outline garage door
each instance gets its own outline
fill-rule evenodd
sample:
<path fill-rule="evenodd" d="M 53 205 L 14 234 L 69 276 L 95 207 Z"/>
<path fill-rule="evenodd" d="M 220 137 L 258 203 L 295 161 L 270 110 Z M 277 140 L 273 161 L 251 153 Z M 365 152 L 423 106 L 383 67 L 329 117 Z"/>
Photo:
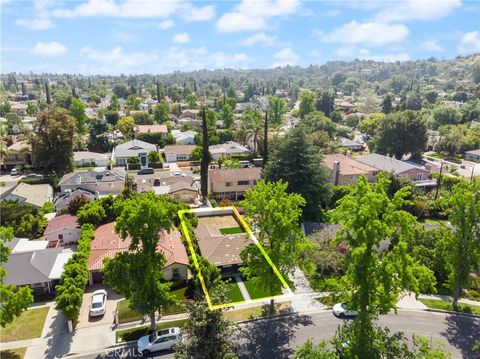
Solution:
<path fill-rule="evenodd" d="M 103 282 L 103 273 L 99 271 L 95 271 L 97 272 L 92 272 L 92 276 L 93 284 L 99 284 Z"/>

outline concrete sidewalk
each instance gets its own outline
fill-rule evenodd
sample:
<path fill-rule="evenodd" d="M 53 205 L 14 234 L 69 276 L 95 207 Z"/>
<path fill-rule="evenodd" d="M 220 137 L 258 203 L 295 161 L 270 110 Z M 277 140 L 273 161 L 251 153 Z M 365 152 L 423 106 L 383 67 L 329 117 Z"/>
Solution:
<path fill-rule="evenodd" d="M 426 299 L 431 299 L 444 300 L 452 302 L 453 300 L 454 299 L 450 296 L 446 295 L 438 295 L 434 294 L 428 295 L 421 294 L 420 293 L 419 298 Z M 464 298 L 459 298 L 458 302 L 461 303 L 467 304 L 469 305 L 480 306 L 480 301 L 468 300 L 470 299 Z"/>

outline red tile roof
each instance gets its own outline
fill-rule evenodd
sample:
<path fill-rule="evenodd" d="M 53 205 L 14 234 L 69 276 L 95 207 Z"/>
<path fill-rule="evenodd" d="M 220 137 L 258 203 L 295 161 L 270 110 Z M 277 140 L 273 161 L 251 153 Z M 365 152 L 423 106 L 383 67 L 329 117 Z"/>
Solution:
<path fill-rule="evenodd" d="M 60 216 L 56 217 L 49 221 L 44 233 L 47 234 L 62 228 L 78 228 L 80 227 L 77 221 L 77 217 L 69 214 L 65 214 Z"/>
<path fill-rule="evenodd" d="M 92 243 L 90 256 L 88 262 L 88 268 L 90 271 L 95 270 L 101 270 L 104 266 L 102 261 L 106 258 L 112 258 L 118 253 L 129 251 L 129 247 L 131 243 L 131 238 L 127 237 L 124 241 L 114 230 L 114 222 L 110 222 L 97 228 L 95 232 L 95 237 Z M 157 249 L 164 254 L 166 259 L 165 268 L 175 263 L 187 265 L 189 264 L 186 250 L 181 240 L 180 232 L 176 228 L 169 233 L 162 231 L 159 234 L 159 243 Z"/>
<path fill-rule="evenodd" d="M 218 182 L 236 181 L 249 180 L 261 180 L 261 167 L 253 167 L 251 168 L 225 169 L 215 170 L 211 170 L 208 172 L 211 182 L 217 183 Z"/>
<path fill-rule="evenodd" d="M 166 125 L 137 125 L 137 132 L 140 133 L 168 133 L 168 129 Z"/>
<path fill-rule="evenodd" d="M 333 170 L 334 162 L 338 161 L 340 165 L 340 175 L 362 175 L 370 173 L 376 173 L 380 171 L 373 167 L 348 157 L 342 154 L 328 154 L 323 156 L 323 164 L 331 170 Z"/>

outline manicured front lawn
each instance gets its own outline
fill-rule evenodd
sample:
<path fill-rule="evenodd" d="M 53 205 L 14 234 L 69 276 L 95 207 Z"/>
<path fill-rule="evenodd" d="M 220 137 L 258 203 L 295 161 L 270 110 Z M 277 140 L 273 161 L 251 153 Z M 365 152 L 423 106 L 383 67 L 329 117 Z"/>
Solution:
<path fill-rule="evenodd" d="M 247 280 L 243 279 L 244 281 L 245 286 L 250 295 L 251 299 L 256 299 L 268 297 L 282 294 L 281 288 L 281 284 L 280 284 L 278 279 L 277 278 L 277 283 L 275 283 L 275 288 L 279 288 L 278 289 L 273 291 L 273 293 L 270 293 L 270 289 L 268 288 L 263 287 L 251 280 Z"/>
<path fill-rule="evenodd" d="M 1 330 L 0 342 L 7 342 L 14 341 L 37 338 L 41 336 L 42 331 L 49 307 L 44 307 L 40 308 L 37 308 L 24 311 L 20 316 L 14 319 L 14 321 Z"/>
<path fill-rule="evenodd" d="M 229 310 L 224 312 L 224 317 L 231 322 L 235 322 L 262 317 L 268 316 L 269 304 L 266 305 L 249 308 L 237 310 Z M 280 303 L 274 304 L 275 308 L 275 314 L 277 314 L 288 311 L 291 306 L 291 302 L 284 302 Z"/>
<path fill-rule="evenodd" d="M 453 311 L 452 305 L 450 301 L 431 299 L 426 299 L 420 298 L 419 300 L 429 308 Z M 458 303 L 459 312 L 468 313 L 478 315 L 480 315 L 480 306 L 469 305 L 462 303 Z"/>
<path fill-rule="evenodd" d="M 228 228 L 221 228 L 220 230 L 221 234 L 226 235 L 235 234 L 239 234 L 244 233 L 244 230 L 240 227 L 232 227 Z"/>
<path fill-rule="evenodd" d="M 177 304 L 174 305 L 165 309 L 162 314 L 163 316 L 177 314 L 185 312 L 184 307 L 185 301 L 189 299 L 189 287 L 187 282 L 181 282 L 173 285 L 171 293 L 177 297 Z M 140 320 L 142 319 L 142 315 L 135 311 L 129 308 L 129 299 L 125 299 L 118 302 L 117 306 L 119 321 L 121 323 L 123 323 Z"/>
<path fill-rule="evenodd" d="M 1 351 L 0 352 L 0 358 L 3 359 L 23 359 L 25 355 L 27 348 L 25 347 L 23 348 L 12 349 Z"/>
<path fill-rule="evenodd" d="M 231 281 L 226 282 L 227 292 L 227 298 L 229 303 L 237 302 L 241 302 L 244 301 L 244 298 L 237 283 L 234 279 L 231 279 Z"/>
<path fill-rule="evenodd" d="M 147 335 L 148 333 L 149 326 L 142 326 L 144 327 L 121 330 L 116 332 L 116 341 L 117 343 L 125 341 L 131 341 L 136 340 L 143 336 Z M 156 325 L 156 330 L 172 327 L 183 327 L 186 322 L 186 318 L 181 320 L 172 321 L 168 322 L 160 323 Z"/>

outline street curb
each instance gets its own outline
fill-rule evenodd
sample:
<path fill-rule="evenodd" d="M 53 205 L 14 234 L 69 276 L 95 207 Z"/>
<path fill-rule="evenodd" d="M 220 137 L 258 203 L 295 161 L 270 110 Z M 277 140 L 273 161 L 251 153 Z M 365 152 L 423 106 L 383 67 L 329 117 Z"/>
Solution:
<path fill-rule="evenodd" d="M 427 308 L 422 311 L 441 313 L 444 314 L 449 314 L 459 316 L 464 316 L 469 317 L 480 318 L 480 315 L 473 314 L 460 312 L 451 311 L 438 309 Z"/>

